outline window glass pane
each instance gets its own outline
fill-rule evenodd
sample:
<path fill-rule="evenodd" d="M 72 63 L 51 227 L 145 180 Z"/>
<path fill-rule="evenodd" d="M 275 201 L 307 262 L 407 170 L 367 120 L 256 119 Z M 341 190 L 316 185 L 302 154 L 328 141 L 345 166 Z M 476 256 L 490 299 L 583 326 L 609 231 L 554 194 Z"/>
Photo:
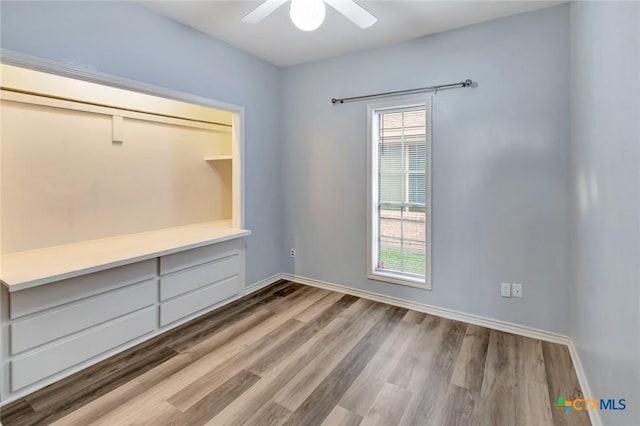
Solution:
<path fill-rule="evenodd" d="M 379 178 L 379 198 L 380 202 L 390 202 L 403 203 L 405 196 L 405 175 L 401 173 L 394 174 L 381 174 Z"/>
<path fill-rule="evenodd" d="M 425 204 L 426 198 L 426 188 L 425 173 L 416 173 L 408 175 L 408 192 L 408 201 L 411 203 Z"/>
<path fill-rule="evenodd" d="M 426 262 L 425 225 L 425 209 L 417 207 L 410 209 L 404 213 L 402 225 L 404 266 L 403 271 L 415 274 L 424 275 Z"/>
<path fill-rule="evenodd" d="M 426 148 L 426 112 L 423 108 L 409 108 L 378 113 L 378 162 L 377 166 L 378 182 L 378 238 L 376 242 L 378 246 L 377 270 L 415 277 L 424 277 L 426 265 Z"/>
<path fill-rule="evenodd" d="M 409 171 L 424 171 L 426 164 L 426 144 L 422 143 L 423 144 L 411 145 L 408 147 L 409 161 Z"/>
<path fill-rule="evenodd" d="M 392 172 L 399 173 L 403 172 L 403 148 L 401 143 L 395 143 L 391 144 L 379 144 L 379 170 L 381 174 Z"/>

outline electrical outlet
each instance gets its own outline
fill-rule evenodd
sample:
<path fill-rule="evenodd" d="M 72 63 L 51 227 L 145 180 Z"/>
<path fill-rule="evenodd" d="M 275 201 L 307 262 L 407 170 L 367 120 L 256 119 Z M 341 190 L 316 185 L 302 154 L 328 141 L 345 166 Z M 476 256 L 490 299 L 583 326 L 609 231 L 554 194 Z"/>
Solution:
<path fill-rule="evenodd" d="M 290 255 L 293 258 L 297 257 L 296 256 L 296 250 L 295 248 L 291 248 Z"/>
<path fill-rule="evenodd" d="M 511 296 L 511 287 L 510 283 L 503 283 L 505 282 L 501 283 L 501 296 L 503 297 L 510 298 Z"/>
<path fill-rule="evenodd" d="M 513 283 L 512 286 L 512 291 L 513 297 L 520 298 L 524 297 L 523 296 L 523 285 L 518 283 Z"/>

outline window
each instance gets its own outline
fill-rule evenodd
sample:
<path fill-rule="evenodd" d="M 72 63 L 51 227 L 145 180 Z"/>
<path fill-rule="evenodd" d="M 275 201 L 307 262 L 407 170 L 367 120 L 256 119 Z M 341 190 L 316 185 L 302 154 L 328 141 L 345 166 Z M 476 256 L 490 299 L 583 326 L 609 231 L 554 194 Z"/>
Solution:
<path fill-rule="evenodd" d="M 417 101 L 408 101 L 373 105 L 369 105 L 369 138 L 368 155 L 369 159 L 368 218 L 369 278 L 393 283 L 430 288 L 430 223 L 431 119 L 430 98 Z"/>

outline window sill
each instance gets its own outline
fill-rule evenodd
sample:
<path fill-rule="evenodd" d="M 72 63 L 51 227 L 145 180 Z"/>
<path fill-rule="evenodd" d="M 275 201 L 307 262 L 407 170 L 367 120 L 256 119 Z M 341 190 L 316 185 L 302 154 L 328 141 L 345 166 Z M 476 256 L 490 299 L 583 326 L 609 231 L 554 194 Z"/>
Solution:
<path fill-rule="evenodd" d="M 368 273 L 368 278 L 373 280 L 385 282 L 395 284 L 408 286 L 418 288 L 425 290 L 431 290 L 431 285 L 425 279 L 413 278 L 386 272 L 378 271 Z"/>

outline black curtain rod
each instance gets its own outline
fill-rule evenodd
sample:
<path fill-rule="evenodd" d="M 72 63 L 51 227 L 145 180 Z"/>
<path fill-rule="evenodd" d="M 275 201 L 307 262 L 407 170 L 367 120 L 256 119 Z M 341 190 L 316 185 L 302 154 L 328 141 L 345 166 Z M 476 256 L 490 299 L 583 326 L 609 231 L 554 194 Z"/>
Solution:
<path fill-rule="evenodd" d="M 425 93 L 423 92 L 437 91 L 441 89 L 462 88 L 471 86 L 474 82 L 470 79 L 456 83 L 447 84 L 404 90 L 380 93 L 375 94 L 351 97 L 343 98 L 332 98 L 331 101 L 334 104 L 342 104 L 346 102 L 351 102 L 374 98 L 385 97 L 404 94 Z"/>

